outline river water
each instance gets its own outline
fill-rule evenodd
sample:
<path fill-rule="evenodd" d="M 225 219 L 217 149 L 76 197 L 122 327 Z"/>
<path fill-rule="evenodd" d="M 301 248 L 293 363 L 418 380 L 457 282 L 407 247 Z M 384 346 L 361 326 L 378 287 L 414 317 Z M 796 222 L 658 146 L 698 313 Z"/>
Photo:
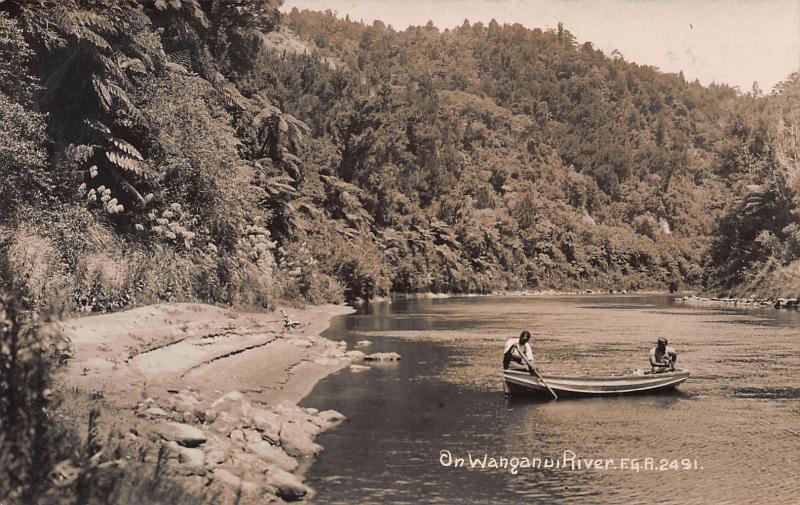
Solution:
<path fill-rule="evenodd" d="M 484 297 L 410 300 L 373 304 L 335 320 L 325 336 L 353 345 L 360 339 L 372 340 L 368 352 L 397 351 L 404 357 L 399 363 L 378 366 L 358 374 L 346 369 L 321 381 L 302 405 L 340 410 L 349 420 L 317 438 L 325 449 L 307 473 L 307 481 L 317 492 L 316 503 L 412 503 L 743 504 L 800 504 L 800 312 L 742 310 L 684 306 L 665 296 L 582 297 Z M 608 373 L 648 367 L 647 353 L 658 337 L 666 337 L 679 353 L 678 366 L 693 372 L 677 393 L 647 396 L 538 401 L 503 397 L 501 375 L 502 343 L 529 328 L 537 365 L 543 373 Z M 575 460 L 604 459 L 600 468 L 577 468 Z M 471 461 L 485 457 L 502 468 L 471 468 Z M 544 468 L 566 457 L 567 467 Z M 534 467 L 511 468 L 514 461 L 524 465 L 525 457 Z M 456 458 L 464 458 L 464 466 L 455 466 Z M 504 469 L 500 457 L 509 459 Z"/>

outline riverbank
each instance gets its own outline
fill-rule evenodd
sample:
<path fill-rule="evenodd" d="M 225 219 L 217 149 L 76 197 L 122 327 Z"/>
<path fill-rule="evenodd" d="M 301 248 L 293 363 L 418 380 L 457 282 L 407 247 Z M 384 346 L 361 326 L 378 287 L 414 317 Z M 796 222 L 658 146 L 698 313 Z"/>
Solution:
<path fill-rule="evenodd" d="M 398 300 L 415 300 L 461 298 L 486 297 L 554 297 L 587 296 L 627 295 L 634 296 L 665 295 L 680 296 L 676 293 L 671 293 L 667 290 L 626 290 L 582 289 L 562 290 L 548 289 L 546 290 L 506 290 L 481 293 L 459 293 L 455 292 L 441 293 L 430 292 L 408 293 L 394 292 L 390 296 L 374 297 L 368 300 L 358 299 L 357 304 L 391 302 Z M 693 291 L 683 291 L 684 294 L 693 294 Z"/>
<path fill-rule="evenodd" d="M 339 423 L 345 418 L 334 410 L 321 412 L 296 406 L 321 378 L 365 357 L 362 351 L 348 351 L 344 342 L 333 342 L 320 336 L 335 316 L 351 313 L 353 309 L 332 304 L 289 311 L 288 317 L 298 323 L 289 328 L 280 312 L 248 313 L 201 304 L 164 304 L 138 308 L 123 312 L 64 321 L 63 332 L 71 341 L 71 359 L 58 378 L 66 399 L 60 410 L 78 424 L 91 407 L 101 411 L 100 430 L 161 467 L 189 491 L 215 495 L 220 503 L 257 503 L 298 500 L 312 493 L 301 481 L 312 457 L 323 449 L 313 441 L 317 434 Z"/>
<path fill-rule="evenodd" d="M 747 298 L 725 297 L 699 297 L 694 295 L 681 297 L 677 299 L 681 303 L 693 305 L 722 306 L 748 308 L 764 308 L 787 309 L 800 309 L 800 298 Z"/>

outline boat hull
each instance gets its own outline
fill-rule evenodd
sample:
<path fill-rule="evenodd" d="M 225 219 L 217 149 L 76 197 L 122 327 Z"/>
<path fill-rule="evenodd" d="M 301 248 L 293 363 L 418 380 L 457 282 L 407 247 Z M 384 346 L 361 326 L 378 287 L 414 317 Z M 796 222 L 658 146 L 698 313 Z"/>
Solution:
<path fill-rule="evenodd" d="M 544 379 L 553 391 L 559 396 L 602 396 L 609 395 L 642 394 L 672 390 L 689 378 L 689 371 L 677 370 L 672 372 L 654 374 L 610 376 L 560 376 L 542 375 Z M 505 370 L 503 374 L 506 392 L 516 395 L 520 394 L 550 396 L 547 388 L 541 380 L 525 371 L 519 370 Z"/>

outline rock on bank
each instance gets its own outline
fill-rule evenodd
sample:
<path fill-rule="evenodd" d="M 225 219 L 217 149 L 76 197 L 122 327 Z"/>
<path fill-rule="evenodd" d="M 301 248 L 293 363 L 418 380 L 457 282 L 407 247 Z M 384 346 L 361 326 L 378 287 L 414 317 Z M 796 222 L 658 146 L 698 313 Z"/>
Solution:
<path fill-rule="evenodd" d="M 322 377 L 361 359 L 362 353 L 347 354 L 346 344 L 333 342 L 319 336 L 334 316 L 353 312 L 349 307 L 327 305 L 287 311 L 301 324 L 297 328 L 287 329 L 280 313 L 246 313 L 200 304 L 166 304 L 139 308 L 124 312 L 69 320 L 63 324 L 66 336 L 71 340 L 73 356 L 61 378 L 62 383 L 103 399 L 109 409 L 115 410 L 113 422 L 117 430 L 128 431 L 128 438 L 147 443 L 163 456 L 172 475 L 194 486 L 201 486 L 242 503 L 300 499 L 308 494 L 300 469 L 307 467 L 309 459 L 322 448 L 313 441 L 317 434 L 338 424 L 345 418 L 336 411 L 319 412 L 296 405 Z"/>

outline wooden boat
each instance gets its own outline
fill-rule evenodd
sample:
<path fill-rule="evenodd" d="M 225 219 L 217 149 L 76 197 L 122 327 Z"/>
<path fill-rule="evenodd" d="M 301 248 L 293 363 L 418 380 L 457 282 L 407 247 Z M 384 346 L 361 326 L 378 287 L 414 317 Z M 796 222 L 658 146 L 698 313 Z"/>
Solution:
<path fill-rule="evenodd" d="M 684 370 L 676 370 L 672 372 L 635 375 L 637 374 L 601 376 L 570 376 L 542 375 L 543 379 L 558 396 L 568 396 L 640 394 L 663 391 L 673 389 L 688 379 L 690 374 Z M 547 396 L 551 395 L 544 383 L 539 378 L 525 370 L 504 370 L 505 391 L 510 394 L 529 394 Z"/>

